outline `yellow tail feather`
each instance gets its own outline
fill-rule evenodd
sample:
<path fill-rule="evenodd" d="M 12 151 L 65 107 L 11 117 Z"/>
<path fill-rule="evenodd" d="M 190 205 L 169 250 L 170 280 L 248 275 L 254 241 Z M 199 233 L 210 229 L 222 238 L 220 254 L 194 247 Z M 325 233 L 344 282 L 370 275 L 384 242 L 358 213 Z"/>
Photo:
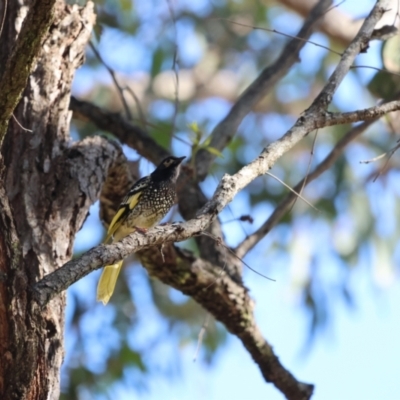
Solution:
<path fill-rule="evenodd" d="M 97 286 L 97 301 L 101 301 L 105 305 L 107 304 L 113 293 L 116 283 L 119 274 L 123 263 L 123 259 L 117 263 L 112 265 L 105 266 Z"/>

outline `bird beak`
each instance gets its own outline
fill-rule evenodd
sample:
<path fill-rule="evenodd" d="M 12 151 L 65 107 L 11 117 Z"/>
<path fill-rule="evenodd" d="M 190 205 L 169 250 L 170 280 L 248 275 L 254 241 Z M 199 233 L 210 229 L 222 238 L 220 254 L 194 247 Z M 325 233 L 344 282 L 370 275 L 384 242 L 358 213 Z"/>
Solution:
<path fill-rule="evenodd" d="M 178 162 L 178 166 L 186 157 L 187 156 L 182 156 L 184 157 L 177 158 Z"/>

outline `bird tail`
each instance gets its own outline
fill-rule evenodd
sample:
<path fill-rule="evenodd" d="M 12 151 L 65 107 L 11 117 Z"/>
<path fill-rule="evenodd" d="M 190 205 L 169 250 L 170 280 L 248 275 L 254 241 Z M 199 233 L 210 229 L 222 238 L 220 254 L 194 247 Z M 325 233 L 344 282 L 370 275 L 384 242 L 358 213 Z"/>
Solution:
<path fill-rule="evenodd" d="M 105 305 L 107 304 L 113 293 L 116 283 L 119 274 L 123 263 L 123 259 L 117 263 L 112 265 L 105 266 L 97 286 L 97 301 L 101 301 Z"/>

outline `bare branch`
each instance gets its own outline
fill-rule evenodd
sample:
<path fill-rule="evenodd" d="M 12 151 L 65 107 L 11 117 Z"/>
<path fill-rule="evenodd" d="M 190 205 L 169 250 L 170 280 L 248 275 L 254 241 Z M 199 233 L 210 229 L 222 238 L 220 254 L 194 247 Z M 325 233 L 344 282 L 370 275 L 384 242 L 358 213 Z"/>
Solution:
<path fill-rule="evenodd" d="M 361 121 L 366 121 L 375 120 L 380 117 L 386 114 L 396 111 L 400 110 L 400 100 L 396 100 L 383 104 L 364 109 L 354 111 L 350 112 L 340 113 L 322 113 L 315 117 L 314 124 L 314 129 L 343 124 L 353 123 Z"/>
<path fill-rule="evenodd" d="M 79 100 L 72 96 L 71 95 L 70 109 L 74 111 L 74 116 L 77 118 L 89 119 L 101 129 L 107 130 L 111 132 L 120 140 L 134 149 L 141 155 L 157 165 L 161 160 L 169 155 L 167 151 L 156 143 L 144 130 L 121 117 L 119 114 L 108 112 L 88 102 Z"/>
<path fill-rule="evenodd" d="M 66 174 L 75 177 L 79 186 L 89 202 L 86 209 L 100 197 L 100 220 L 108 226 L 127 190 L 135 179 L 134 174 L 119 144 L 115 142 L 99 136 L 93 136 L 74 143 L 71 147 L 66 150 L 67 159 L 72 160 Z M 64 188 L 68 191 L 74 190 L 72 186 Z M 60 197 L 66 197 L 61 192 Z"/>
<path fill-rule="evenodd" d="M 156 164 L 157 164 L 169 154 L 143 131 L 140 127 L 133 125 L 118 114 L 111 113 L 84 101 L 80 101 L 71 96 L 70 108 L 74 111 L 75 118 L 88 119 L 92 122 L 100 129 L 109 131 L 115 135 L 119 140 L 134 149 L 140 154 Z M 207 201 L 199 186 L 192 178 L 193 171 L 184 166 L 180 179 L 178 183 L 179 203 L 180 212 L 185 219 L 193 218 L 195 214 Z M 201 256 L 210 262 L 216 265 L 221 265 L 226 261 L 226 256 L 222 248 L 215 245 L 213 241 L 206 237 L 202 236 L 196 238 L 200 249 Z M 239 263 L 230 256 L 230 261 L 227 268 L 230 274 L 237 282 L 241 282 L 241 267 Z M 119 203 L 113 205 L 108 201 L 100 206 L 103 211 L 101 216 L 106 222 L 108 213 L 105 209 L 111 209 L 117 207 Z M 220 225 L 217 220 L 210 227 L 212 234 L 219 237 L 224 237 Z M 113 201 L 118 201 L 117 196 L 113 196 Z M 112 196 L 108 196 L 110 200 Z"/>
<path fill-rule="evenodd" d="M 299 52 L 306 43 L 298 38 L 308 39 L 312 32 L 312 28 L 315 22 L 331 4 L 332 0 L 320 0 L 310 13 L 296 37 L 288 42 L 281 54 L 274 63 L 263 70 L 259 76 L 244 92 L 235 103 L 226 117 L 213 129 L 210 145 L 218 150 L 222 150 L 229 143 L 243 119 L 253 108 L 280 79 L 287 74 L 288 70 L 299 60 Z M 198 179 L 203 180 L 206 176 L 210 166 L 216 156 L 205 150 L 200 150 L 196 156 L 196 168 Z"/>
<path fill-rule="evenodd" d="M 92 42 L 89 42 L 89 45 L 92 50 L 96 56 L 103 65 L 107 70 L 111 76 L 112 79 L 116 87 L 128 119 L 132 121 L 132 114 L 125 98 L 123 89 L 120 85 L 116 77 L 115 71 L 105 63 L 99 52 L 96 48 Z"/>
<path fill-rule="evenodd" d="M 297 381 L 290 372 L 283 367 L 269 343 L 265 340 L 256 324 L 253 312 L 254 304 L 244 287 L 236 283 L 222 270 L 201 259 L 193 259 L 187 262 L 183 254 L 175 255 L 175 259 L 170 261 L 171 256 L 167 254 L 165 263 L 158 263 L 151 262 L 152 268 L 149 272 L 163 282 L 175 288 L 192 297 L 219 320 L 224 323 L 229 331 L 239 337 L 259 367 L 265 379 L 273 384 L 286 395 L 287 399 L 309 399 L 313 390 L 313 386 Z M 190 231 L 190 235 L 197 234 L 198 229 L 203 230 L 205 221 L 201 218 L 182 224 L 176 224 L 150 229 L 146 235 L 138 234 L 131 235 L 119 242 L 108 246 L 100 245 L 86 253 L 80 258 L 71 261 L 54 273 L 46 277 L 33 288 L 33 296 L 43 306 L 60 288 L 62 282 L 72 282 L 78 280 L 89 272 L 87 268 L 96 269 L 113 260 L 120 259 L 132 252 L 156 244 L 162 245 L 166 241 L 175 241 L 183 239 Z M 217 279 L 219 284 L 214 284 Z"/>
<path fill-rule="evenodd" d="M 324 15 L 317 28 L 346 47 L 356 35 L 362 24 L 363 20 L 358 20 L 354 21 L 351 17 L 336 8 L 332 8 L 329 12 Z M 278 0 L 284 5 L 301 15 L 305 18 L 310 12 L 315 5 L 315 0 Z"/>
<path fill-rule="evenodd" d="M 117 243 L 107 246 L 101 245 L 88 252 L 78 259 L 70 261 L 58 270 L 47 276 L 35 286 L 36 297 L 40 304 L 46 304 L 49 300 L 75 282 L 92 271 L 106 265 L 111 264 L 131 254 L 150 247 L 168 242 L 179 242 L 201 234 L 217 216 L 227 204 L 233 200 L 234 196 L 256 178 L 269 170 L 279 157 L 291 148 L 313 128 L 306 127 L 296 127 L 297 123 L 284 137 L 273 143 L 264 150 L 261 155 L 232 176 L 225 174 L 212 198 L 200 211 L 197 217 L 184 223 L 156 227 L 148 231 L 146 235 L 135 233 Z M 355 132 L 361 128 L 355 128 Z"/>
<path fill-rule="evenodd" d="M 387 9 L 389 0 L 378 0 L 370 14 L 364 22 L 360 30 L 343 54 L 339 63 L 332 75 L 330 77 L 328 82 L 324 88 L 314 101 L 310 109 L 326 109 L 332 100 L 334 94 L 345 76 L 351 67 L 357 55 L 367 47 L 375 27 L 378 22 Z"/>
<path fill-rule="evenodd" d="M 263 225 L 252 234 L 245 239 L 236 247 L 235 251 L 238 257 L 243 258 L 258 242 L 264 238 L 289 210 L 297 199 L 297 195 L 293 193 L 289 193 L 279 204 Z M 378 119 L 365 122 L 352 129 L 345 135 L 341 138 L 332 150 L 327 156 L 314 170 L 311 174 L 309 174 L 294 187 L 294 190 L 298 192 L 302 190 L 302 187 L 316 179 L 332 166 L 342 154 L 344 149 L 348 144 L 359 136 L 372 124 Z"/>

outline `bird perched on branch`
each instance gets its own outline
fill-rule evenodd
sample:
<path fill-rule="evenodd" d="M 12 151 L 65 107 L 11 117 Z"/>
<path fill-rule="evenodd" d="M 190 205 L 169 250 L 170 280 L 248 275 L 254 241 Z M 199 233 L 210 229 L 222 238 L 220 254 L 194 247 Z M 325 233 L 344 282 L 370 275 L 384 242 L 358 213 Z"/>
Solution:
<path fill-rule="evenodd" d="M 146 229 L 154 226 L 167 214 L 170 209 L 176 202 L 176 182 L 179 175 L 181 163 L 185 157 L 176 158 L 171 156 L 164 159 L 150 175 L 142 178 L 133 185 L 123 200 L 109 226 L 105 243 L 114 242 L 118 241 L 136 230 L 142 231 Z M 106 266 L 103 271 L 98 283 L 97 292 L 97 301 L 101 301 L 106 306 L 114 290 L 117 279 L 123 263 L 123 259 L 115 264 Z"/>

